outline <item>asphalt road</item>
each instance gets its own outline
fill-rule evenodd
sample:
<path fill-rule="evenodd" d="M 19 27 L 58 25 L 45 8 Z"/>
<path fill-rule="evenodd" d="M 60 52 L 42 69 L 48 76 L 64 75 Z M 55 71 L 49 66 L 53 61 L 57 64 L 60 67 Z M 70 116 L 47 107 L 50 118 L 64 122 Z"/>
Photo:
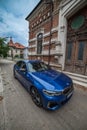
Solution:
<path fill-rule="evenodd" d="M 3 98 L 0 102 L 0 130 L 87 130 L 87 90 L 85 89 L 79 88 L 79 86 L 78 85 L 74 85 L 75 89 L 74 91 L 74 95 L 72 97 L 69 101 L 69 102 L 59 109 L 55 111 L 49 111 L 42 108 L 38 108 L 33 102 L 30 95 L 29 94 L 18 81 L 19 80 L 14 79 L 13 74 L 12 67 L 13 69 L 13 62 L 9 62 L 5 61 L 1 63 L 0 64 L 1 70 L 1 74 L 3 81 Z"/>

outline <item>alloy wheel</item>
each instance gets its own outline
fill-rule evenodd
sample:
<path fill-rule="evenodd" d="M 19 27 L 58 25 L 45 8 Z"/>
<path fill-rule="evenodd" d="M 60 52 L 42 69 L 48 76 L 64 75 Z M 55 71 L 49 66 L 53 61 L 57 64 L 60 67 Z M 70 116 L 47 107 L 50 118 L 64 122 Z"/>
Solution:
<path fill-rule="evenodd" d="M 40 107 L 42 106 L 42 103 L 40 94 L 39 94 L 37 89 L 34 87 L 31 88 L 31 93 L 32 99 L 35 104 Z"/>

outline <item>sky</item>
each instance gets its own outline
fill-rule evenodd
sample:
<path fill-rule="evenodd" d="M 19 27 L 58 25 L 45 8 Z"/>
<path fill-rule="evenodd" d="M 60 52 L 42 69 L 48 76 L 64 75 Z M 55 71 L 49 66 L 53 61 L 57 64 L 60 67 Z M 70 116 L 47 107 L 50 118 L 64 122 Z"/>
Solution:
<path fill-rule="evenodd" d="M 25 20 L 25 19 L 28 15 L 34 8 L 38 3 L 41 0 L 0 0 L 0 37 L 9 37 L 7 38 L 9 42 L 10 37 L 12 37 L 14 43 L 17 42 L 18 42 L 25 46 L 28 46 L 28 31 L 29 33 L 28 26 L 28 21 Z"/>

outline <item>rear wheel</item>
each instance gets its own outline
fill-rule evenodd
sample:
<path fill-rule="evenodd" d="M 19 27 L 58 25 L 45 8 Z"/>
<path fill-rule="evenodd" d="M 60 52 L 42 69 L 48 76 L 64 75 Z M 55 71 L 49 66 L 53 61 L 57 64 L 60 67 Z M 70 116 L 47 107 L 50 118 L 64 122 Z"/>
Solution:
<path fill-rule="evenodd" d="M 32 87 L 31 90 L 31 96 L 33 101 L 37 106 L 41 107 L 42 105 L 41 97 L 38 91 L 35 87 Z"/>

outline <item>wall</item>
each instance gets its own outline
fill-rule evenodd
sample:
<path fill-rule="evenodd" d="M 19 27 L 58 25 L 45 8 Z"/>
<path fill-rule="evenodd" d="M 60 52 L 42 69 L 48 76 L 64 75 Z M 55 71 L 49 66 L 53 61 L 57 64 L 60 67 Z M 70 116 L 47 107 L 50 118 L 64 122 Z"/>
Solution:
<path fill-rule="evenodd" d="M 48 61 L 49 49 L 49 43 L 51 39 L 50 48 L 50 61 L 51 63 L 60 64 L 58 61 L 58 57 L 61 55 L 60 52 L 58 52 L 56 48 L 58 41 L 58 30 L 59 12 L 58 10 L 59 2 L 58 0 L 54 0 L 53 3 L 53 12 L 51 15 L 51 5 L 49 4 L 47 4 L 42 1 L 42 2 L 39 6 L 35 11 L 35 12 L 32 13 L 28 20 L 29 20 L 29 53 L 30 57 L 28 58 L 33 59 L 35 58 L 36 59 L 40 58 L 45 61 Z M 37 52 L 37 36 L 39 33 L 43 33 L 43 35 L 42 54 L 38 55 Z M 52 24 L 52 28 L 51 26 Z"/>

